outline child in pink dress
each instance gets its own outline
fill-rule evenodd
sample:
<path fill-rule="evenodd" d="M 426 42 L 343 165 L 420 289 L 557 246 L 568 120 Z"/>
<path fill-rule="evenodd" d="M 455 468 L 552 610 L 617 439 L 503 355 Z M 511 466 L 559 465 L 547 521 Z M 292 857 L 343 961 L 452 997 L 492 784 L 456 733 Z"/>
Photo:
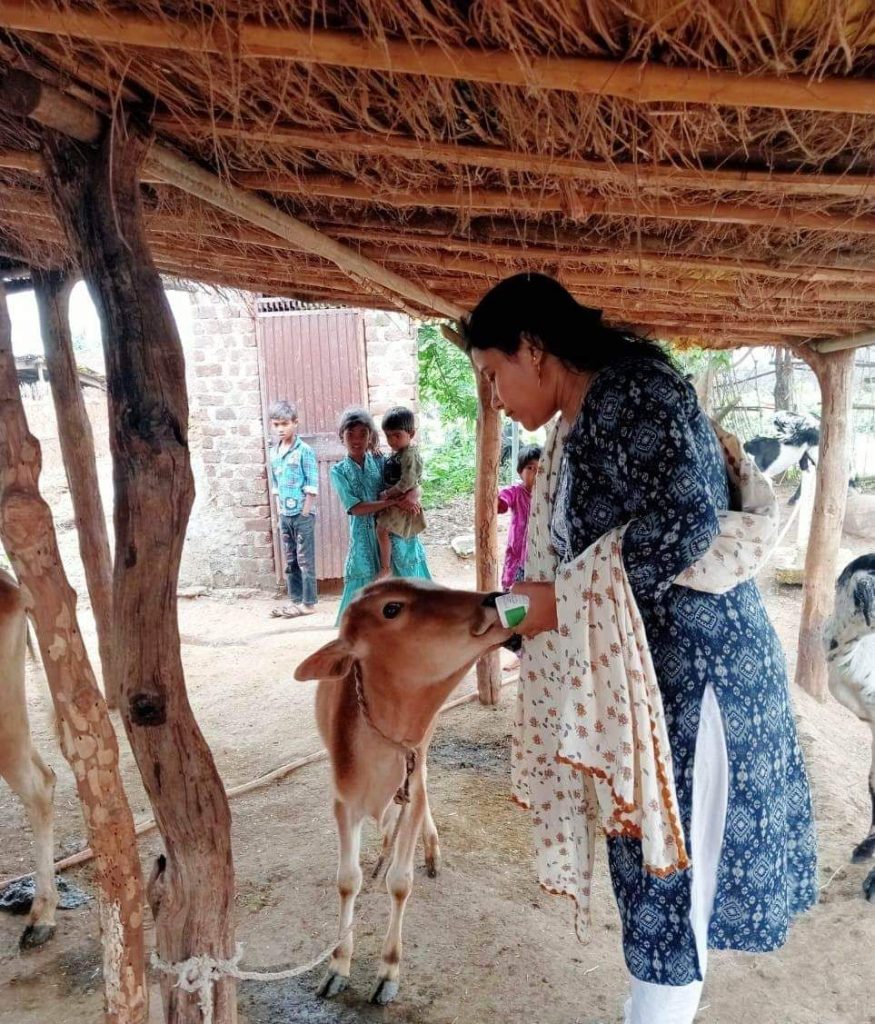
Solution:
<path fill-rule="evenodd" d="M 517 463 L 517 471 L 521 481 L 500 489 L 498 496 L 498 513 L 512 512 L 502 577 L 502 585 L 505 590 L 509 589 L 515 581 L 523 579 L 526 556 L 528 523 L 531 504 L 531 497 L 538 471 L 541 450 L 539 446 L 531 445 L 520 448 Z"/>

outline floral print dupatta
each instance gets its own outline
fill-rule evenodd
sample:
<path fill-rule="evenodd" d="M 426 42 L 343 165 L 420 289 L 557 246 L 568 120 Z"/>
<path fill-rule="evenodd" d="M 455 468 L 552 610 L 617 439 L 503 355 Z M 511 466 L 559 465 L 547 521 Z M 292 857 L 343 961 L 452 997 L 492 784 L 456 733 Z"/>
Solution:
<path fill-rule="evenodd" d="M 525 642 L 522 654 L 512 767 L 513 799 L 533 811 L 539 881 L 548 890 L 575 899 L 577 935 L 583 940 L 587 926 L 596 832 L 640 838 L 645 871 L 664 876 L 689 866 L 676 793 L 663 705 L 643 623 L 622 561 L 623 526 L 607 532 L 577 558 L 560 564 L 550 541 L 553 509 L 560 477 L 563 444 L 558 423 L 549 429 L 532 505 L 525 577 L 534 581 L 555 581 L 559 627 Z M 757 573 L 777 542 L 778 513 L 774 492 L 736 439 L 714 425 L 724 452 L 734 509 L 720 513 L 721 531 L 706 553 L 676 580 L 677 584 L 720 594 Z"/>

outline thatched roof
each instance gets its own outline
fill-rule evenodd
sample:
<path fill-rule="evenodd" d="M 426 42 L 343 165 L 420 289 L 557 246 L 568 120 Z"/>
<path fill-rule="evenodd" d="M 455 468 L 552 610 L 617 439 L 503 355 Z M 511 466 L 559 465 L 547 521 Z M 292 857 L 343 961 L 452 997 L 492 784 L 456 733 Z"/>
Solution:
<path fill-rule="evenodd" d="M 143 0 L 137 3 L 0 0 L 0 72 L 20 67 L 107 113 L 120 101 L 146 111 L 160 141 L 362 255 L 458 306 L 469 307 L 494 280 L 521 268 L 546 269 L 613 321 L 636 324 L 658 335 L 715 344 L 782 343 L 852 334 L 875 325 L 875 9 L 870 0 L 671 0 L 474 0 L 321 0 L 229 0 L 220 4 Z M 393 292 L 179 190 L 155 179 L 142 186 L 155 259 L 162 272 L 308 300 L 391 306 Z M 48 266 L 66 261 L 66 247 L 41 186 L 38 164 L 39 127 L 0 112 L 0 257 Z M 405 307 L 433 313 L 441 306 L 407 299 Z"/>

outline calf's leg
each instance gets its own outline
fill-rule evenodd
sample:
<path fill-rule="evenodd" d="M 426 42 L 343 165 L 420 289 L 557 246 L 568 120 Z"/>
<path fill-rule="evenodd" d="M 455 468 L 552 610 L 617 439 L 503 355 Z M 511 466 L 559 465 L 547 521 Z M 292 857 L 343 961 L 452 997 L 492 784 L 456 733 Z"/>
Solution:
<path fill-rule="evenodd" d="M 316 993 L 321 996 L 331 997 L 343 991 L 348 985 L 354 944 L 352 927 L 354 918 L 355 902 L 362 885 L 362 873 L 360 865 L 360 843 L 363 814 L 360 810 L 351 807 L 339 799 L 335 799 L 334 812 L 337 825 L 339 846 L 339 861 L 337 875 L 337 884 L 340 902 L 339 941 L 332 954 L 327 972 Z"/>
<path fill-rule="evenodd" d="M 392 1001 L 398 993 L 402 947 L 401 933 L 404 910 L 412 887 L 415 850 L 425 811 L 426 802 L 421 773 L 417 772 L 412 781 L 410 799 L 404 810 L 386 877 L 387 888 L 392 899 L 389 925 L 384 942 L 376 984 L 371 994 L 370 1002 L 385 1005 Z"/>
<path fill-rule="evenodd" d="M 36 948 L 49 940 L 55 932 L 55 915 L 58 899 L 54 869 L 53 842 L 53 797 L 55 785 L 55 774 L 43 761 L 39 754 L 32 749 L 23 752 L 21 757 L 4 763 L 3 776 L 12 790 L 22 800 L 32 828 L 35 850 L 35 894 L 27 926 L 20 939 L 21 949 Z"/>
<path fill-rule="evenodd" d="M 440 852 L 438 832 L 431 812 L 427 790 L 427 766 L 423 763 L 422 772 L 422 781 L 424 804 L 424 811 L 422 829 L 422 834 L 425 852 L 425 864 L 428 877 L 433 878 L 437 876 L 440 859 Z"/>

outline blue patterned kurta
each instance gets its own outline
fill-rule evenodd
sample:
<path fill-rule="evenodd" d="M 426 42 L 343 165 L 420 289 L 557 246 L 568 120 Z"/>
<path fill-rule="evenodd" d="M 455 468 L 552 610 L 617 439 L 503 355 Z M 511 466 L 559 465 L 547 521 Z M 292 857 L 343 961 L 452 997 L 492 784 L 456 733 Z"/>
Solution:
<path fill-rule="evenodd" d="M 562 562 L 578 555 L 608 530 L 629 522 L 623 541 L 624 564 L 642 616 L 664 704 L 684 833 L 689 838 L 694 751 L 705 684 L 713 685 L 722 714 L 730 766 L 729 803 L 708 944 L 712 947 L 765 952 L 784 944 L 791 917 L 813 905 L 817 898 L 816 851 L 810 793 L 792 714 L 783 652 L 753 580 L 720 596 L 673 585 L 672 581 L 707 549 L 718 531 L 717 511 L 729 505 L 726 472 L 718 442 L 691 386 L 669 367 L 648 359 L 627 361 L 599 372 L 567 437 L 552 530 L 554 544 Z M 700 977 L 694 936 L 689 922 L 690 870 L 663 879 L 642 872 L 640 841 L 624 838 L 608 839 L 611 876 L 622 919 L 625 959 L 633 977 L 659 984 L 684 985 Z"/>
<path fill-rule="evenodd" d="M 373 581 L 380 570 L 380 560 L 374 515 L 355 516 L 349 515 L 349 544 L 344 573 L 344 588 L 337 620 L 360 589 Z M 362 467 L 348 457 L 332 467 L 330 473 L 332 485 L 347 511 L 359 503 L 377 501 L 383 488 L 383 459 L 367 453 Z M 407 540 L 392 534 L 392 572 L 398 577 L 431 579 L 424 549 L 417 535 Z"/>

